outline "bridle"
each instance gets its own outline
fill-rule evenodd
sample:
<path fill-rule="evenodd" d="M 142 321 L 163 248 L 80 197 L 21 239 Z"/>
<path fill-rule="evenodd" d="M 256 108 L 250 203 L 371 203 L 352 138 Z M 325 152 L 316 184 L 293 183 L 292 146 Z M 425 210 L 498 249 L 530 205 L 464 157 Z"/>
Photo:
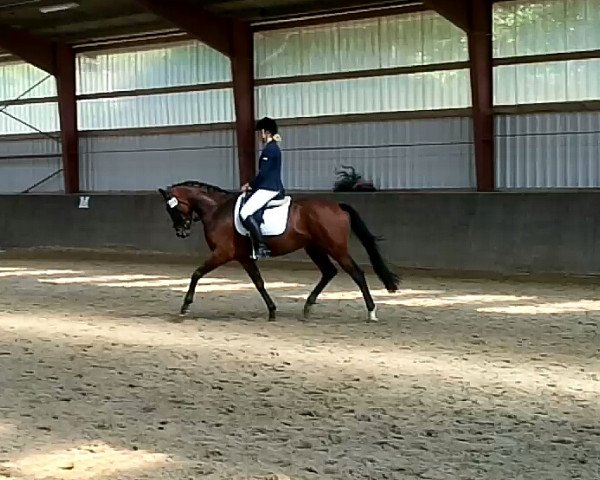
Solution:
<path fill-rule="evenodd" d="M 194 211 L 191 207 L 191 204 L 186 200 L 182 200 L 172 195 L 167 201 L 168 210 L 171 217 L 173 221 L 175 230 L 183 231 L 189 231 L 194 220 Z M 190 213 L 188 218 L 184 217 L 184 214 L 177 207 L 180 205 L 187 207 Z"/>

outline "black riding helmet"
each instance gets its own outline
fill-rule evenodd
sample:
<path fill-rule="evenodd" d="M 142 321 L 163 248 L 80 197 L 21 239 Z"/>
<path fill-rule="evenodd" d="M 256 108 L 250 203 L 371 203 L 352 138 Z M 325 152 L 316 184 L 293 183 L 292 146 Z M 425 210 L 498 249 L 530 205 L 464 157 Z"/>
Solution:
<path fill-rule="evenodd" d="M 264 117 L 257 122 L 255 131 L 259 131 L 264 130 L 269 132 L 273 135 L 274 135 L 278 133 L 278 129 L 277 124 L 273 119 L 266 117 Z"/>

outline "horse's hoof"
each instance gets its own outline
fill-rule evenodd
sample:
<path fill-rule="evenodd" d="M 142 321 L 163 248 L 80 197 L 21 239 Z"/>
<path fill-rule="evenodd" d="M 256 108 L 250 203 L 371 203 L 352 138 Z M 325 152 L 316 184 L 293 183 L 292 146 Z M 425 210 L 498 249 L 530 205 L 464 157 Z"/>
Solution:
<path fill-rule="evenodd" d="M 268 321 L 272 322 L 276 320 L 276 312 L 274 311 L 270 311 L 268 317 Z"/>
<path fill-rule="evenodd" d="M 377 308 L 376 306 L 373 310 L 368 312 L 367 321 L 367 323 L 376 323 L 379 321 L 377 317 Z"/>
<path fill-rule="evenodd" d="M 308 320 L 310 317 L 312 312 L 312 308 L 313 306 L 309 304 L 306 304 L 304 307 L 303 312 L 303 316 L 305 320 Z"/>
<path fill-rule="evenodd" d="M 189 312 L 190 306 L 189 304 L 185 304 L 181 307 L 180 312 L 180 316 L 184 316 Z"/>

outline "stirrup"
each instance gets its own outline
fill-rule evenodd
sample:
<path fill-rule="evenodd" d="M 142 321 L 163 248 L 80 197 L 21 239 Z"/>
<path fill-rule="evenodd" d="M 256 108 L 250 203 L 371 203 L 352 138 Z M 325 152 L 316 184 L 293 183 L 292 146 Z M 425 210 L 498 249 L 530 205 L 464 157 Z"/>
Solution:
<path fill-rule="evenodd" d="M 254 248 L 253 244 L 252 247 L 251 257 L 253 260 L 257 260 L 269 258 L 271 253 L 269 249 L 265 246 L 260 245 L 258 249 Z"/>

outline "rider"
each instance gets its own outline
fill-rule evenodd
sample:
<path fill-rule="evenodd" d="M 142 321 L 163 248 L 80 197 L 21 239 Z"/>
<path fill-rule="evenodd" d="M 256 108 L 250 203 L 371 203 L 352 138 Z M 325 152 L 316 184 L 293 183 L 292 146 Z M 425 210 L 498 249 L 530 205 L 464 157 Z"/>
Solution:
<path fill-rule="evenodd" d="M 259 225 L 253 215 L 275 197 L 284 191 L 281 175 L 282 165 L 280 148 L 278 144 L 281 138 L 278 134 L 278 128 L 275 120 L 265 117 L 257 122 L 256 127 L 261 141 L 264 146 L 260 156 L 258 173 L 254 179 L 242 187 L 243 192 L 254 192 L 241 209 L 240 214 L 243 224 L 249 232 L 256 250 L 256 254 L 258 258 L 268 257 L 270 253 L 265 244 Z"/>

